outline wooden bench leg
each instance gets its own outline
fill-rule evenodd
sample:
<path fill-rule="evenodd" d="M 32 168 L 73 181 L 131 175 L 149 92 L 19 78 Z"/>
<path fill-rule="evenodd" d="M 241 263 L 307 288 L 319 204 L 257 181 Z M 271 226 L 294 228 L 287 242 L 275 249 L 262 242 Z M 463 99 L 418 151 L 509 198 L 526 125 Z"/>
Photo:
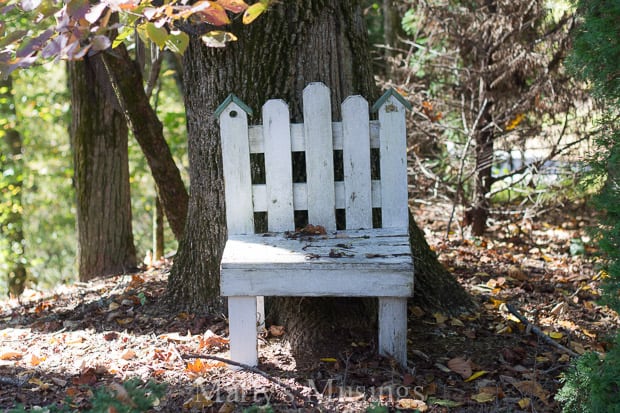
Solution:
<path fill-rule="evenodd" d="M 399 362 L 402 366 L 406 366 L 407 358 L 407 301 L 406 297 L 379 297 L 379 350 L 380 354 L 392 357 Z"/>
<path fill-rule="evenodd" d="M 230 356 L 233 361 L 235 361 L 252 366 L 257 366 L 257 302 L 256 297 L 238 296 L 228 296 L 229 320 Z"/>
<path fill-rule="evenodd" d="M 257 302 L 257 307 L 256 311 L 257 315 L 257 331 L 262 334 L 264 327 L 265 329 L 265 318 L 264 301 L 264 297 L 262 296 L 258 296 L 257 298 L 256 296 Z"/>

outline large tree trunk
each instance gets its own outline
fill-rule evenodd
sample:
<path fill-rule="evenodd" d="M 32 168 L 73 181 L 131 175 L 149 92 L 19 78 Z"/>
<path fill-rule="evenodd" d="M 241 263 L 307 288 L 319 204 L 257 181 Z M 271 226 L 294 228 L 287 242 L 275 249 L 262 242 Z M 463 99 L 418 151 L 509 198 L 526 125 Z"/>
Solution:
<path fill-rule="evenodd" d="M 188 194 L 178 169 L 171 154 L 169 147 L 163 135 L 163 126 L 150 104 L 149 99 L 144 89 L 142 76 L 139 66 L 130 57 L 123 43 L 111 51 L 102 54 L 105 67 L 117 97 L 132 129 L 133 134 L 145 156 L 155 182 L 159 198 L 171 229 L 177 240 L 181 239 L 187 215 Z"/>
<path fill-rule="evenodd" d="M 122 273 L 136 267 L 136 253 L 133 241 L 128 162 L 128 128 L 123 114 L 115 108 L 113 94 L 109 88 L 109 83 L 100 81 L 106 78 L 103 64 L 99 56 L 83 59 L 69 64 L 72 99 L 72 118 L 71 133 L 74 156 L 75 180 L 77 204 L 78 255 L 77 260 L 79 279 L 83 282 L 94 277 Z"/>
<path fill-rule="evenodd" d="M 372 102 L 377 96 L 370 67 L 366 29 L 358 1 L 322 0 L 306 0 L 294 2 L 281 2 L 250 26 L 233 25 L 232 30 L 240 39 L 223 49 L 206 49 L 196 37 L 192 39 L 184 60 L 189 141 L 190 179 L 191 195 L 185 234 L 169 279 L 168 293 L 171 303 L 198 310 L 219 306 L 219 263 L 225 239 L 225 212 L 218 124 L 213 112 L 229 93 L 237 95 L 257 113 L 268 98 L 280 98 L 288 102 L 294 121 L 301 121 L 301 97 L 303 88 L 310 82 L 321 81 L 328 85 L 332 92 L 334 119 L 340 119 L 339 104 L 347 95 L 360 94 Z M 368 330 L 370 313 L 365 302 L 354 300 L 314 299 L 310 298 L 298 299 L 278 299 L 273 307 L 280 322 L 285 323 L 290 341 L 295 349 L 314 347 L 318 343 L 341 335 L 335 321 Z M 426 286 L 435 275 L 443 288 L 460 288 L 445 271 L 437 271 L 419 278 L 418 289 L 442 295 L 428 299 L 439 306 L 442 297 L 457 298 L 460 292 L 440 291 Z M 438 265 L 428 246 L 424 242 L 426 269 Z M 467 307 L 466 300 L 456 300 L 457 307 Z"/>
<path fill-rule="evenodd" d="M 5 122 L 0 129 L 0 164 L 3 172 L 0 176 L 0 233 L 3 237 L 0 241 L 0 247 L 5 251 L 4 262 L 7 268 L 8 286 L 9 293 L 17 297 L 24 291 L 27 276 L 24 253 L 23 214 L 22 196 L 23 180 L 22 139 L 16 127 L 16 116 L 13 92 L 12 77 L 4 79 L 0 78 L 0 116 Z"/>

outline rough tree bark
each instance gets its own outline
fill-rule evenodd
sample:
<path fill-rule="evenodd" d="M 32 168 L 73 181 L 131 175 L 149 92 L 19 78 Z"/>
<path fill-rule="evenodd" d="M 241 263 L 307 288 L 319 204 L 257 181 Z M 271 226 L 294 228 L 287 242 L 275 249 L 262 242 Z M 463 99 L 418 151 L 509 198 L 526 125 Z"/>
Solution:
<path fill-rule="evenodd" d="M 16 127 L 16 115 L 12 80 L 10 76 L 5 79 L 0 78 L 0 126 L 0 164 L 3 172 L 0 178 L 0 233 L 4 237 L 0 242 L 5 251 L 3 255 L 7 270 L 8 293 L 18 297 L 24 290 L 27 278 L 24 251 L 23 214 L 22 193 L 23 179 L 22 138 Z"/>
<path fill-rule="evenodd" d="M 371 72 L 366 29 L 359 1 L 319 0 L 305 0 L 294 2 L 281 2 L 250 26 L 233 25 L 232 30 L 240 39 L 222 49 L 207 49 L 196 36 L 192 39 L 184 61 L 186 91 L 185 98 L 188 128 L 191 196 L 185 233 L 169 279 L 168 294 L 171 303 L 195 310 L 219 307 L 219 263 L 225 239 L 225 215 L 218 124 L 213 112 L 229 93 L 235 93 L 258 114 L 263 103 L 269 98 L 280 98 L 288 102 L 294 121 L 301 120 L 301 97 L 303 88 L 310 82 L 321 81 L 331 87 L 334 119 L 340 119 L 338 104 L 349 94 L 361 94 L 372 102 L 378 95 Z M 275 306 L 282 322 L 286 323 L 289 338 L 294 346 L 300 349 L 323 339 L 333 339 L 333 332 L 326 332 L 325 325 L 337 319 L 352 323 L 359 318 L 367 330 L 369 325 L 364 303 L 348 300 L 314 299 L 280 299 Z M 448 309 L 453 303 L 446 300 L 455 299 L 455 308 L 469 307 L 469 300 L 456 298 L 463 293 L 447 271 L 441 269 L 426 243 L 422 244 L 413 238 L 416 247 L 424 245 L 420 254 L 430 273 L 419 277 L 417 289 L 422 295 L 437 294 L 426 301 Z M 425 283 L 440 284 L 441 289 L 429 288 Z M 415 236 L 424 238 L 418 228 Z"/>
<path fill-rule="evenodd" d="M 163 135 L 163 126 L 152 107 L 144 90 L 142 74 L 138 65 L 130 57 L 124 44 L 120 44 L 117 48 L 102 54 L 104 64 L 115 93 L 142 151 L 145 156 L 156 185 L 158 196 L 171 229 L 177 240 L 181 240 L 187 214 L 188 194 L 178 169 L 171 154 L 169 147 Z"/>
<path fill-rule="evenodd" d="M 78 245 L 77 262 L 79 278 L 83 282 L 94 277 L 122 273 L 136 267 L 136 253 L 133 241 L 128 162 L 128 129 L 123 115 L 115 106 L 113 93 L 101 79 L 105 79 L 105 72 L 100 55 L 69 63 L 72 106 L 71 136 L 74 155 L 75 181 L 77 204 L 77 217 Z"/>

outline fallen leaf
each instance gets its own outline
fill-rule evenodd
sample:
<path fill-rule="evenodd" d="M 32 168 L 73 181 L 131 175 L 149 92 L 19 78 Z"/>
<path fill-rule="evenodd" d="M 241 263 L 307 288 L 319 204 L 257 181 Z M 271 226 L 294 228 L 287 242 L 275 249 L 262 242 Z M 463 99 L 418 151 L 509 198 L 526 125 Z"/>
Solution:
<path fill-rule="evenodd" d="M 229 402 L 225 402 L 220 408 L 218 411 L 218 413 L 231 413 L 234 411 L 235 407 L 235 406 L 233 403 Z"/>
<path fill-rule="evenodd" d="M 518 401 L 518 403 L 519 407 L 523 410 L 529 410 L 529 408 L 531 404 L 531 399 L 529 398 L 523 398 Z"/>
<path fill-rule="evenodd" d="M 414 306 L 410 308 L 412 314 L 417 318 L 421 318 L 425 313 L 423 309 L 421 307 L 417 306 Z"/>
<path fill-rule="evenodd" d="M 436 405 L 446 407 L 458 407 L 463 405 L 463 402 L 455 401 L 447 399 L 442 399 L 431 398 L 427 399 L 428 404 L 432 405 Z"/>
<path fill-rule="evenodd" d="M 400 399 L 398 402 L 396 407 L 399 409 L 416 409 L 420 412 L 425 412 L 429 409 L 427 405 L 424 401 L 415 399 Z"/>
<path fill-rule="evenodd" d="M 115 320 L 118 324 L 122 325 L 126 325 L 132 322 L 133 322 L 134 319 L 131 317 L 127 317 L 129 318 L 118 318 Z"/>
<path fill-rule="evenodd" d="M 432 314 L 435 319 L 437 324 L 443 324 L 446 322 L 448 318 L 444 315 L 438 312 Z"/>
<path fill-rule="evenodd" d="M 482 370 L 474 373 L 466 379 L 463 381 L 468 382 L 469 382 L 474 380 L 488 373 L 487 371 Z"/>
<path fill-rule="evenodd" d="M 229 340 L 214 333 L 210 330 L 207 330 L 203 336 L 199 338 L 199 347 L 202 349 L 208 348 L 209 349 L 218 347 L 222 347 L 228 344 Z"/>
<path fill-rule="evenodd" d="M 0 355 L 0 360 L 18 360 L 22 359 L 23 355 L 23 353 L 14 351 L 8 351 L 1 354 Z"/>
<path fill-rule="evenodd" d="M 285 329 L 284 326 L 272 325 L 269 328 L 269 332 L 272 336 L 277 337 L 281 336 L 285 333 Z"/>
<path fill-rule="evenodd" d="M 40 358 L 38 357 L 34 354 L 30 354 L 26 359 L 26 360 L 30 365 L 34 366 L 38 366 L 41 362 L 45 360 L 45 357 Z"/>
<path fill-rule="evenodd" d="M 126 352 L 121 355 L 121 358 L 124 360 L 129 360 L 136 357 L 136 352 L 131 349 L 128 349 Z"/>
<path fill-rule="evenodd" d="M 82 372 L 80 376 L 72 378 L 72 383 L 75 385 L 92 385 L 96 383 L 97 381 L 97 377 L 94 368 L 88 368 Z"/>
<path fill-rule="evenodd" d="M 518 382 L 513 384 L 522 394 L 535 396 L 540 400 L 544 401 L 548 398 L 548 394 L 538 382 L 531 380 L 524 381 Z"/>
<path fill-rule="evenodd" d="M 480 392 L 480 393 L 471 396 L 471 400 L 472 399 L 479 403 L 486 403 L 495 400 L 496 395 L 484 392 Z"/>
<path fill-rule="evenodd" d="M 191 410 L 196 409 L 201 410 L 210 407 L 215 403 L 213 401 L 205 397 L 201 391 L 192 396 L 189 400 L 185 401 L 183 405 L 184 409 Z"/>
<path fill-rule="evenodd" d="M 456 357 L 448 361 L 447 366 L 453 371 L 460 375 L 464 379 L 469 378 L 472 374 L 471 362 L 460 357 Z"/>
<path fill-rule="evenodd" d="M 32 378 L 28 380 L 28 383 L 38 386 L 36 389 L 33 390 L 38 391 L 40 390 L 43 391 L 49 389 L 50 385 L 51 384 L 45 383 L 41 380 L 37 378 Z"/>
<path fill-rule="evenodd" d="M 337 362 L 337 359 L 335 358 L 321 358 L 320 361 L 324 362 L 328 362 L 333 363 Z"/>

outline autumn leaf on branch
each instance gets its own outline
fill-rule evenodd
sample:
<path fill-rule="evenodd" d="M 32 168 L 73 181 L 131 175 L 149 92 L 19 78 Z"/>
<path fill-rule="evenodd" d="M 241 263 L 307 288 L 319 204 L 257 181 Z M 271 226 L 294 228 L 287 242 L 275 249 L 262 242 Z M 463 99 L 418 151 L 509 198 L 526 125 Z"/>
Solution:
<path fill-rule="evenodd" d="M 4 17 L 0 21 L 0 76 L 7 76 L 17 69 L 29 67 L 42 60 L 76 60 L 116 47 L 122 43 L 133 40 L 135 32 L 144 42 L 152 42 L 159 48 L 182 54 L 189 45 L 189 34 L 199 34 L 207 47 L 224 47 L 227 43 L 237 40 L 237 36 L 221 28 L 230 24 L 232 19 L 243 14 L 243 24 L 249 24 L 266 11 L 273 0 L 262 0 L 250 6 L 242 0 L 223 0 L 215 1 L 201 0 L 189 6 L 185 0 L 173 0 L 160 6 L 153 6 L 150 0 L 103 0 L 92 3 L 87 0 L 68 0 L 57 2 L 50 0 L 0 0 L 0 14 Z M 114 13 L 119 18 L 111 18 Z"/>

